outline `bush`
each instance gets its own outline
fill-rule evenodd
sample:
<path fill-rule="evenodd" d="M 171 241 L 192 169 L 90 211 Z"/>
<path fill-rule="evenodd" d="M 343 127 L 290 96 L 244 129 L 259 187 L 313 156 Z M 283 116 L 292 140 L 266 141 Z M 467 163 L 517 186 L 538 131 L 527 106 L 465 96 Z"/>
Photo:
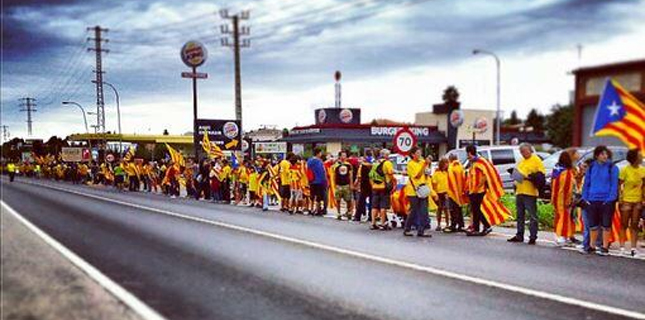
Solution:
<path fill-rule="evenodd" d="M 538 220 L 539 226 L 541 230 L 552 230 L 554 221 L 554 211 L 553 206 L 549 203 L 542 200 L 538 200 Z M 515 196 L 511 194 L 505 194 L 501 199 L 502 204 L 511 211 L 513 221 L 516 220 L 517 215 L 517 211 L 515 203 Z"/>

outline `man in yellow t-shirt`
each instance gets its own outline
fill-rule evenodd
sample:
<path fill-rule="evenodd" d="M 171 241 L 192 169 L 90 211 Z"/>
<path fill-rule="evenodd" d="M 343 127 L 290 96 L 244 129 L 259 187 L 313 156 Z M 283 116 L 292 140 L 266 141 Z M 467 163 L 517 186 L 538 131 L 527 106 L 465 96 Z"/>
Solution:
<path fill-rule="evenodd" d="M 620 195 L 619 195 L 621 219 L 621 228 L 619 231 L 619 237 L 620 249 L 623 254 L 630 254 L 632 257 L 638 255 L 637 246 L 638 225 L 643 203 L 645 199 L 644 189 L 645 185 L 645 168 L 641 164 L 643 158 L 638 149 L 628 150 L 627 157 L 628 165 L 619 171 L 619 187 Z M 631 238 L 631 248 L 630 252 L 625 252 L 624 245 L 627 239 L 626 234 L 628 227 Z"/>
<path fill-rule="evenodd" d="M 10 182 L 13 182 L 15 177 L 16 170 L 16 166 L 13 162 L 9 162 L 7 165 L 7 171 L 9 175 L 10 179 Z"/>
<path fill-rule="evenodd" d="M 422 150 L 414 145 L 410 151 L 412 158 L 407 165 L 408 181 L 404 190 L 406 196 L 410 204 L 410 208 L 404 226 L 404 236 L 411 236 L 410 232 L 412 224 L 415 223 L 418 237 L 431 237 L 423 232 L 430 226 L 428 214 L 428 201 L 426 197 L 421 198 L 416 190 L 425 184 L 429 189 L 426 172 L 428 164 L 422 156 Z"/>
<path fill-rule="evenodd" d="M 370 229 L 374 230 L 378 229 L 389 230 L 391 229 L 388 223 L 386 211 L 390 208 L 390 197 L 391 193 L 396 187 L 396 182 L 394 176 L 393 164 L 388 159 L 391 152 L 387 149 L 382 149 L 379 154 L 379 159 L 373 164 L 369 174 L 369 176 L 372 192 L 370 200 L 371 202 L 371 225 Z M 380 228 L 376 223 L 377 217 L 380 221 Z"/>
<path fill-rule="evenodd" d="M 289 211 L 289 202 L 291 195 L 290 185 L 291 183 L 291 176 L 290 172 L 291 164 L 291 160 L 295 154 L 289 152 L 284 159 L 282 159 L 278 165 L 278 169 L 280 180 L 280 189 L 279 191 L 282 202 L 281 203 L 281 211 L 285 212 Z"/>
<path fill-rule="evenodd" d="M 525 220 L 525 215 L 527 210 L 530 218 L 529 229 L 530 233 L 529 244 L 534 245 L 536 242 L 538 231 L 537 204 L 537 199 L 539 195 L 539 191 L 534 184 L 532 180 L 532 175 L 536 175 L 541 174 L 544 178 L 545 169 L 541 159 L 533 153 L 532 145 L 526 143 L 522 143 L 519 148 L 523 158 L 518 164 L 516 169 L 524 178 L 520 181 L 515 181 L 516 191 L 517 227 L 517 231 L 516 235 L 508 240 L 510 242 L 524 242 Z"/>

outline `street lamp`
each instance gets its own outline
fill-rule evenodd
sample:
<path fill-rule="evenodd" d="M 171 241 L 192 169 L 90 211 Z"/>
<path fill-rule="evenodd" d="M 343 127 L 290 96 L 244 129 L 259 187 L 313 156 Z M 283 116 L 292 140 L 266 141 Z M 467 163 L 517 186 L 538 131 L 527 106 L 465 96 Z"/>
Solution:
<path fill-rule="evenodd" d="M 500 131 L 501 121 L 500 98 L 500 60 L 498 56 L 492 52 L 484 50 L 478 49 L 474 49 L 472 53 L 475 55 L 480 54 L 489 55 L 493 57 L 496 61 L 497 75 L 497 100 L 496 123 L 496 144 L 499 145 L 500 143 Z"/>
<path fill-rule="evenodd" d="M 117 115 L 118 124 L 119 140 L 119 152 L 122 152 L 122 132 L 121 127 L 120 106 L 120 100 L 118 92 L 116 88 L 110 83 L 103 81 L 102 83 L 108 86 L 114 91 L 116 99 Z M 92 83 L 96 83 L 96 80 L 92 80 Z"/>
<path fill-rule="evenodd" d="M 86 133 L 89 133 L 88 124 L 87 122 L 85 109 L 78 103 L 70 101 L 63 101 L 62 104 L 65 105 L 74 105 L 80 108 L 80 109 L 82 113 L 86 131 Z"/>

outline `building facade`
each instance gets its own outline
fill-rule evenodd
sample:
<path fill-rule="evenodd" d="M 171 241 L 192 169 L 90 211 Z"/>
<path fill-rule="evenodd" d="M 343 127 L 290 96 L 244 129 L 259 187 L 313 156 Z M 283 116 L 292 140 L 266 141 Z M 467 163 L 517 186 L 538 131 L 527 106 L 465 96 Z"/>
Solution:
<path fill-rule="evenodd" d="M 592 137 L 591 132 L 593 125 L 599 99 L 605 84 L 606 79 L 610 77 L 619 82 L 622 87 L 629 91 L 640 101 L 645 101 L 645 59 L 612 64 L 581 68 L 573 71 L 575 77 L 573 146 L 619 145 L 625 145 L 619 140 L 612 137 Z"/>

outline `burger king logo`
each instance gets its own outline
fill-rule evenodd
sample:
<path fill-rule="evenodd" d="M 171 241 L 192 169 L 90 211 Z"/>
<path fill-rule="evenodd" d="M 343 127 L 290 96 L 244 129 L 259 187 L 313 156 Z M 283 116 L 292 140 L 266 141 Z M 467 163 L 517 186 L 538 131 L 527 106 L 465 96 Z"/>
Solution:
<path fill-rule="evenodd" d="M 351 110 L 347 109 L 344 109 L 340 111 L 339 117 L 342 123 L 349 123 L 351 122 L 353 118 L 353 114 Z"/>
<path fill-rule="evenodd" d="M 230 139 L 236 139 L 239 133 L 239 129 L 238 125 L 234 122 L 226 122 L 223 127 L 223 133 L 226 137 Z"/>
<path fill-rule="evenodd" d="M 325 123 L 327 117 L 326 113 L 327 112 L 323 109 L 318 112 L 318 122 L 321 124 Z"/>
<path fill-rule="evenodd" d="M 486 118 L 484 117 L 480 117 L 476 119 L 473 125 L 474 130 L 477 132 L 482 133 L 486 131 L 488 126 L 488 123 Z"/>

